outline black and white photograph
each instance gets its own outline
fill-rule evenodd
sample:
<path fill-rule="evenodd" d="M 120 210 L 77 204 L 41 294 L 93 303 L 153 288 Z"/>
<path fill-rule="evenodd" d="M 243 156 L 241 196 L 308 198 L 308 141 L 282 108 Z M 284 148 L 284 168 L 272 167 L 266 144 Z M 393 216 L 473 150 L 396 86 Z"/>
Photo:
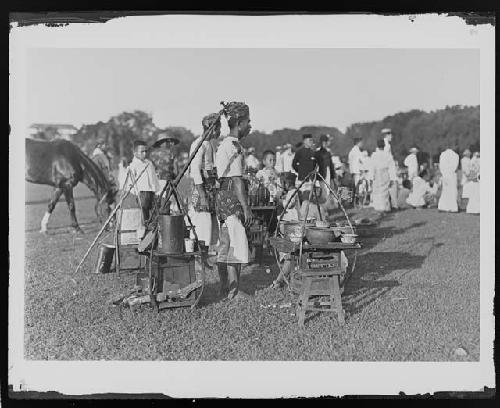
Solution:
<path fill-rule="evenodd" d="M 66 26 L 10 25 L 9 248 L 9 382 L 15 391 L 56 391 L 62 394 L 159 393 L 175 397 L 209 397 L 264 398 L 472 391 L 495 388 L 493 357 L 494 323 L 494 149 L 495 127 L 494 25 L 469 25 L 461 17 L 432 14 L 383 16 L 359 15 L 206 16 L 194 15 L 131 16 L 100 23 L 72 23 Z"/>

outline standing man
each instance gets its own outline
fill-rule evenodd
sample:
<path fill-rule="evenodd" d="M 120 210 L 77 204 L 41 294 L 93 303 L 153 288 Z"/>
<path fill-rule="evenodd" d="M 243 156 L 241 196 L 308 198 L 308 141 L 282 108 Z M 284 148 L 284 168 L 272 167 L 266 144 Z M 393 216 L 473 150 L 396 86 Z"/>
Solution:
<path fill-rule="evenodd" d="M 354 145 L 350 151 L 348 155 L 348 159 L 349 171 L 352 177 L 355 189 L 360 179 L 361 168 L 363 160 L 363 155 L 361 149 L 363 146 L 363 140 L 359 137 L 354 139 Z"/>
<path fill-rule="evenodd" d="M 313 149 L 314 144 L 312 134 L 304 134 L 302 146 L 298 149 L 293 159 L 292 164 L 293 169 L 297 172 L 298 176 L 297 178 L 297 182 L 303 181 L 314 169 L 317 163 L 316 160 L 315 153 Z"/>
<path fill-rule="evenodd" d="M 281 155 L 283 166 L 283 172 L 289 172 L 293 173 L 294 171 L 292 164 L 295 155 L 292 151 L 292 146 L 289 142 L 283 146 L 284 150 Z"/>
<path fill-rule="evenodd" d="M 144 224 L 146 227 L 154 205 L 155 195 L 161 191 L 160 185 L 155 170 L 154 165 L 150 160 L 146 158 L 147 152 L 147 146 L 145 142 L 141 140 L 134 140 L 134 157 L 128 168 L 132 176 L 128 181 L 124 188 L 126 191 L 135 180 L 136 184 L 135 191 L 139 192 L 139 198 L 142 210 Z"/>
<path fill-rule="evenodd" d="M 392 132 L 390 128 L 386 128 L 381 131 L 383 136 L 384 144 L 384 151 L 390 154 L 392 164 L 389 169 L 390 177 L 390 182 L 389 191 L 391 207 L 392 209 L 397 210 L 398 208 L 398 201 L 397 197 L 398 193 L 398 187 L 397 178 L 396 163 L 392 154 L 391 144 L 392 140 Z"/>
<path fill-rule="evenodd" d="M 243 149 L 240 143 L 241 139 L 248 135 L 251 130 L 249 112 L 249 108 L 245 103 L 237 102 L 230 102 L 225 108 L 229 131 L 220 144 L 216 153 L 215 161 L 219 183 L 219 190 L 217 194 L 216 207 L 217 216 L 220 222 L 219 244 L 219 251 L 217 261 L 222 295 L 227 295 L 228 299 L 240 298 L 249 296 L 239 290 L 241 266 L 248 263 L 249 255 L 248 242 L 245 227 L 249 227 L 254 220 L 248 204 L 248 199 L 243 179 L 244 165 Z"/>
<path fill-rule="evenodd" d="M 335 177 L 335 170 L 334 165 L 332 161 L 332 156 L 330 152 L 327 147 L 329 140 L 327 135 L 324 134 L 320 136 L 320 146 L 315 153 L 315 157 L 319 167 L 319 172 L 326 182 L 328 186 L 333 187 L 333 181 Z M 330 191 L 325 185 L 323 189 L 326 198 L 328 196 Z"/>
<path fill-rule="evenodd" d="M 206 116 L 202 119 L 203 134 L 194 140 L 190 148 L 189 156 L 191 156 L 202 141 L 204 135 L 213 124 L 215 127 L 209 139 L 204 141 L 191 162 L 190 167 L 190 175 L 195 187 L 189 202 L 189 215 L 196 229 L 196 233 L 199 239 L 205 242 L 206 246 L 210 247 L 216 244 L 216 237 L 214 240 L 213 228 L 217 228 L 217 221 L 215 217 L 215 178 L 213 174 L 214 164 L 214 153 L 210 141 L 219 137 L 221 128 L 220 117 L 215 112 Z"/>
<path fill-rule="evenodd" d="M 469 149 L 465 149 L 463 153 L 463 156 L 460 163 L 461 165 L 461 169 L 462 177 L 461 182 L 462 186 L 466 184 L 468 180 L 467 177 L 471 171 L 471 152 Z"/>
<path fill-rule="evenodd" d="M 117 184 L 111 168 L 111 162 L 108 153 L 107 145 L 105 139 L 100 137 L 97 141 L 95 148 L 92 154 L 91 158 L 103 172 L 106 178 L 110 183 L 113 194 L 116 194 L 119 188 Z M 107 215 L 110 215 L 111 209 L 107 206 Z"/>
<path fill-rule="evenodd" d="M 415 147 L 413 147 L 409 150 L 410 154 L 405 158 L 404 163 L 404 164 L 408 169 L 408 179 L 411 181 L 416 177 L 418 176 L 419 170 L 418 162 L 417 157 L 418 149 Z"/>
<path fill-rule="evenodd" d="M 439 168 L 442 175 L 442 190 L 438 205 L 438 210 L 449 212 L 458 212 L 457 195 L 458 197 L 457 184 L 457 176 L 456 172 L 459 162 L 459 155 L 449 147 L 443 152 L 441 153 L 439 161 Z"/>
<path fill-rule="evenodd" d="M 283 155 L 283 150 L 284 146 L 276 146 L 276 153 L 275 158 L 276 162 L 275 165 L 275 169 L 278 173 L 279 174 L 283 172 L 283 158 L 282 153 Z"/>

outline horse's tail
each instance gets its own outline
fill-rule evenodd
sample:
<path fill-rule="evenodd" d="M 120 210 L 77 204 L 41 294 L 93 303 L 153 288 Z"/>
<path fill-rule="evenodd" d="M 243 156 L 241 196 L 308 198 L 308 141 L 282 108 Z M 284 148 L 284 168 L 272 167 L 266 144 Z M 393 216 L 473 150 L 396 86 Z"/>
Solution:
<path fill-rule="evenodd" d="M 78 147 L 74 146 L 77 153 L 78 161 L 82 174 L 82 182 L 94 192 L 99 201 L 109 192 L 110 192 L 112 187 L 110 182 L 106 176 L 93 160 L 89 157 Z"/>

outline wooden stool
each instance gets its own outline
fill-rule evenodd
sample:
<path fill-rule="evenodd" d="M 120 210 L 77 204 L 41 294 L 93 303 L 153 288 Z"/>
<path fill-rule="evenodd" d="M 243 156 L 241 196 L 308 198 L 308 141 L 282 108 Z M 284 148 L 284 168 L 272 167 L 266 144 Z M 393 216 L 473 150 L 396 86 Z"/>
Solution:
<path fill-rule="evenodd" d="M 302 279 L 302 289 L 299 296 L 298 311 L 298 321 L 300 329 L 305 327 L 304 323 L 307 311 L 336 312 L 338 321 L 341 326 L 345 323 L 344 314 L 342 307 L 340 287 L 340 276 L 341 272 L 340 268 L 323 268 L 319 269 L 302 269 L 298 271 Z M 313 296 L 330 296 L 330 301 L 326 303 L 327 308 L 315 307 L 314 304 L 310 305 L 309 300 Z"/>

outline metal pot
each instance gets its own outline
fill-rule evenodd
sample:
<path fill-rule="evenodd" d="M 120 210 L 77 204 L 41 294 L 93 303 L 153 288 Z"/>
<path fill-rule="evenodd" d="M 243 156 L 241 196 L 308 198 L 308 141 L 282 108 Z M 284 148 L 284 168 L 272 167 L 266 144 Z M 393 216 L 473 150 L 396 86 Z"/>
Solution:
<path fill-rule="evenodd" d="M 319 244 L 326 244 L 335 240 L 336 236 L 335 232 L 332 228 L 311 227 L 307 227 L 305 234 L 307 239 L 312 245 Z"/>

